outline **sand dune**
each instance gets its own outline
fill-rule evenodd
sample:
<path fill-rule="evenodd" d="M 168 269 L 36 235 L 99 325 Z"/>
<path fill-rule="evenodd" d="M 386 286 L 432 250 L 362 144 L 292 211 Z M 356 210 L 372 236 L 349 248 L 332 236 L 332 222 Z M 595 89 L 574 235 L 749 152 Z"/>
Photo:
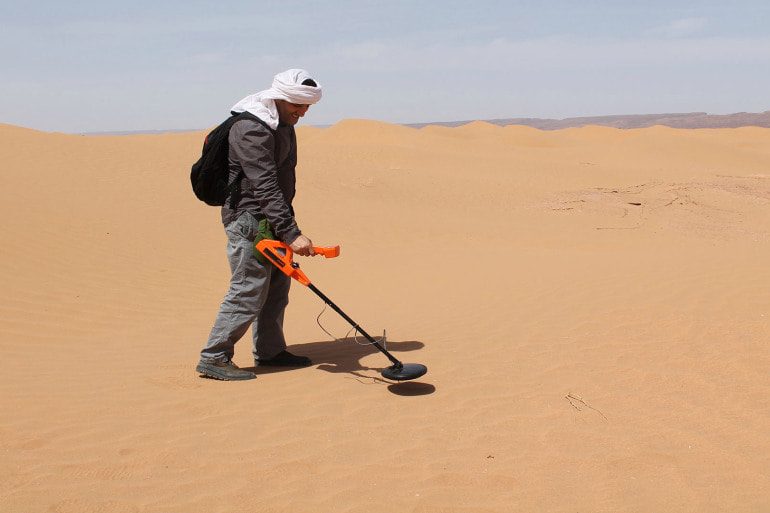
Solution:
<path fill-rule="evenodd" d="M 770 326 L 770 128 L 682 130 L 661 127 L 625 131 L 597 126 L 546 132 L 524 127 L 485 124 L 418 129 L 350 119 L 327 129 L 300 127 L 297 210 L 301 228 L 319 244 L 342 244 L 342 256 L 336 260 L 302 259 L 302 267 L 315 283 L 373 335 L 387 329 L 389 347 L 399 359 L 427 364 L 430 372 L 416 383 L 391 384 L 378 377 L 386 357 L 352 340 L 332 341 L 315 323 L 323 305 L 311 292 L 295 283 L 287 316 L 287 334 L 294 348 L 317 362 L 311 369 L 259 373 L 254 382 L 226 383 L 202 379 L 193 370 L 229 277 L 218 211 L 195 200 L 188 186 L 189 165 L 198 157 L 203 133 L 109 137 L 72 136 L 0 125 L 3 208 L 0 343 L 8 362 L 0 379 L 4 415 L 0 421 L 0 512 L 505 512 L 509 511 L 678 512 L 770 511 Z M 327 309 L 320 322 L 342 340 L 349 326 Z M 237 345 L 236 363 L 250 366 L 249 340 Z"/>

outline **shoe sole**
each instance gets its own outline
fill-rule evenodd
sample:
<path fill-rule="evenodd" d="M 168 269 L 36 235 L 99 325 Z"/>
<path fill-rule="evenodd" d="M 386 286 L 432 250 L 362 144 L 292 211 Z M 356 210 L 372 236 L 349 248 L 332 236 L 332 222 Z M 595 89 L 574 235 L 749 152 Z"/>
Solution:
<path fill-rule="evenodd" d="M 197 372 L 207 377 L 219 380 L 228 381 L 234 381 L 255 379 L 257 375 L 244 371 L 243 375 L 237 376 L 233 376 L 221 371 L 215 367 L 206 366 L 206 365 L 199 364 L 196 368 L 196 372 Z"/>

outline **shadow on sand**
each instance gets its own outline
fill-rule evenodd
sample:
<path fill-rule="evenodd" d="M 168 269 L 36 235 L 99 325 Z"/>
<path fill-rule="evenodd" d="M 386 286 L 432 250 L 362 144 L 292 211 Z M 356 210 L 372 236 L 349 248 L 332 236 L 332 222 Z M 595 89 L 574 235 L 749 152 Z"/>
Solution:
<path fill-rule="evenodd" d="M 368 384 L 379 383 L 388 385 L 388 390 L 396 395 L 409 396 L 425 395 L 433 393 L 436 389 L 433 385 L 413 381 L 405 382 L 394 382 L 381 377 L 364 374 L 362 371 L 380 371 L 392 363 L 382 353 L 383 366 L 374 368 L 363 365 L 360 360 L 367 356 L 381 352 L 371 344 L 359 344 L 352 336 L 344 339 L 333 341 L 323 341 L 291 345 L 288 349 L 293 353 L 306 356 L 312 359 L 314 365 L 320 370 L 332 373 L 349 374 L 359 382 Z M 415 351 L 424 347 L 424 343 L 417 341 L 387 341 L 386 350 L 394 354 L 397 359 L 401 360 L 400 352 Z M 270 367 L 253 367 L 248 369 L 259 375 L 293 370 L 295 368 Z"/>

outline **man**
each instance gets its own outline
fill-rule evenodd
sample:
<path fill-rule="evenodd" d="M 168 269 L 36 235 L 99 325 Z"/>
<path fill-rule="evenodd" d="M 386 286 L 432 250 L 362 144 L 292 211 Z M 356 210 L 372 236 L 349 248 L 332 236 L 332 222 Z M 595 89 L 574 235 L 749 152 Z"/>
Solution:
<path fill-rule="evenodd" d="M 242 179 L 240 187 L 226 200 L 221 212 L 228 240 L 227 250 L 232 276 L 229 289 L 222 303 L 207 342 L 201 353 L 197 371 L 206 376 L 223 380 L 243 380 L 256 378 L 254 373 L 237 367 L 232 361 L 235 343 L 252 327 L 254 360 L 256 366 L 306 366 L 312 364 L 309 358 L 287 352 L 283 329 L 283 321 L 291 279 L 268 262 L 261 263 L 254 255 L 254 242 L 258 235 L 264 235 L 267 227 L 276 238 L 288 244 L 297 255 L 310 256 L 314 254 L 311 240 L 299 230 L 291 203 L 295 194 L 295 171 L 297 152 L 294 127 L 310 106 L 321 100 L 322 88 L 305 70 L 293 69 L 275 75 L 271 88 L 246 97 L 231 108 L 233 114 L 248 112 L 259 119 L 248 118 L 235 121 L 229 133 L 229 158 L 230 180 Z"/>

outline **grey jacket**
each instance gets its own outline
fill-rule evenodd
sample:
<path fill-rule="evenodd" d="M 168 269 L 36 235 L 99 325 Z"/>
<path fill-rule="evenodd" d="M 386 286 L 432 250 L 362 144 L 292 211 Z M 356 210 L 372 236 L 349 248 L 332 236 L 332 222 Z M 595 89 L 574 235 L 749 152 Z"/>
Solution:
<path fill-rule="evenodd" d="M 244 212 L 249 212 L 258 219 L 267 218 L 276 237 L 286 243 L 292 243 L 301 233 L 294 218 L 292 203 L 295 193 L 295 170 L 297 159 L 296 137 L 293 126 L 280 125 L 275 132 L 255 120 L 245 119 L 235 122 L 229 133 L 229 156 L 230 182 L 243 175 L 239 192 L 227 199 L 222 209 L 222 222 L 227 224 L 235 220 Z"/>

